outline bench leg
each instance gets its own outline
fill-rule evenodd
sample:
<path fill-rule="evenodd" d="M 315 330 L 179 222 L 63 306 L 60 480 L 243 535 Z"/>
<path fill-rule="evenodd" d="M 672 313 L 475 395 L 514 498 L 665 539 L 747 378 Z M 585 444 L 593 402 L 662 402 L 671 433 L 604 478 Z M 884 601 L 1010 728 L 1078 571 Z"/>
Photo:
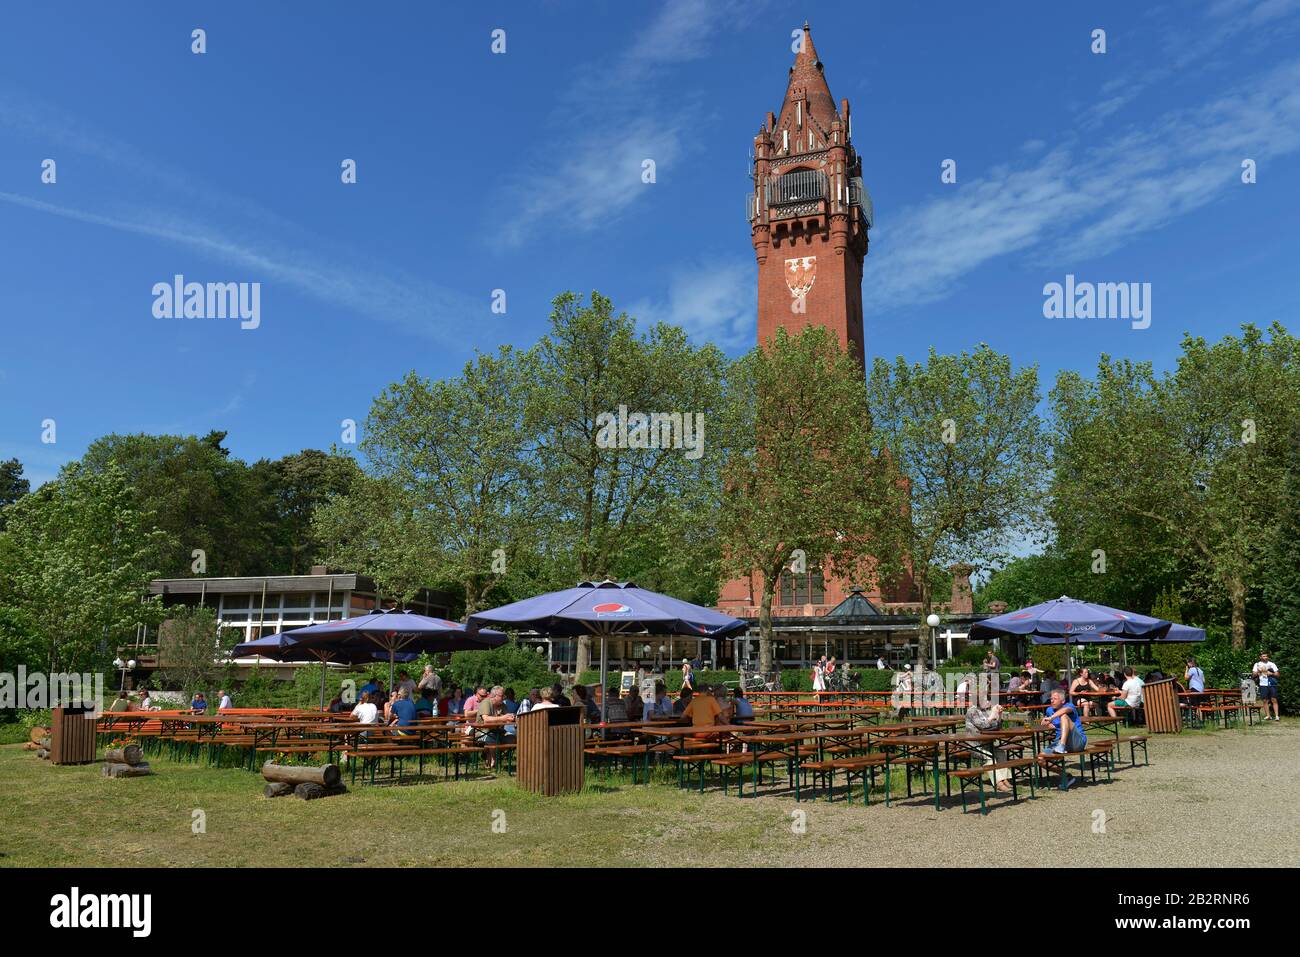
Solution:
<path fill-rule="evenodd" d="M 983 774 L 980 774 L 977 779 L 979 790 L 980 799 L 981 815 L 986 816 L 988 812 L 987 808 L 984 784 L 983 783 Z"/>

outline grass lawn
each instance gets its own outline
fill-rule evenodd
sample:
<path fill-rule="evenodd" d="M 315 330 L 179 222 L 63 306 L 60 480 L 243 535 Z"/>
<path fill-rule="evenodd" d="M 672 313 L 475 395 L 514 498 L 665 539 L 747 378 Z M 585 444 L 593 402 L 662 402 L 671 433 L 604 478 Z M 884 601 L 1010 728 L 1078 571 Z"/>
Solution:
<path fill-rule="evenodd" d="M 520 866 L 797 866 L 924 865 L 1020 866 L 1038 863 L 1089 866 L 1113 859 L 1132 866 L 1300 865 L 1300 720 L 1251 728 L 1151 738 L 1151 765 L 1120 769 L 1112 783 L 1088 784 L 1016 804 L 998 802 L 987 817 L 962 813 L 955 801 L 940 812 L 923 796 L 886 808 L 874 793 L 870 807 L 839 798 L 796 801 L 782 786 L 742 800 L 711 787 L 703 794 L 679 790 L 669 781 L 646 786 L 588 775 L 588 789 L 577 795 L 548 799 L 522 791 L 510 777 L 354 787 L 345 795 L 308 802 L 294 798 L 264 799 L 260 774 L 151 757 L 155 776 L 111 781 L 96 766 L 54 767 L 15 746 L 0 746 L 0 866 L 456 866 L 487 861 Z M 192 832 L 195 809 L 205 812 L 206 833 Z M 1260 826 L 1270 831 L 1266 849 L 1257 840 Z"/>
<path fill-rule="evenodd" d="M 737 863 L 739 853 L 777 847 L 793 839 L 784 806 L 688 792 L 667 784 L 633 786 L 624 779 L 588 778 L 588 789 L 577 795 L 546 799 L 522 790 L 508 777 L 389 786 L 357 784 L 348 794 L 309 802 L 295 798 L 263 799 L 260 774 L 151 757 L 154 776 L 113 781 L 102 777 L 99 765 L 55 767 L 14 746 L 0 747 L 0 775 L 6 798 L 0 806 L 0 866 L 27 866 L 147 864 L 152 865 L 316 866 L 379 865 L 453 866 L 490 859 L 510 865 L 638 865 L 672 863 L 682 851 L 684 835 L 708 835 L 711 846 L 732 851 L 718 862 Z M 206 815 L 206 834 L 191 832 L 196 808 Z M 492 830 L 504 811 L 505 833 Z"/>

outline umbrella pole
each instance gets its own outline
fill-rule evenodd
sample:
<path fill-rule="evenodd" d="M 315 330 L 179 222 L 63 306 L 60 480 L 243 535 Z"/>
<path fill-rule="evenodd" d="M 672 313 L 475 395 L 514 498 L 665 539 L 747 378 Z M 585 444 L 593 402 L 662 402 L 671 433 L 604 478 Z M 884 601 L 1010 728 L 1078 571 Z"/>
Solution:
<path fill-rule="evenodd" d="M 320 661 L 322 671 L 320 697 L 320 704 L 322 711 L 326 708 L 326 672 L 327 666 L 323 657 Z"/>
<path fill-rule="evenodd" d="M 601 724 L 606 723 L 607 707 L 607 635 L 602 633 L 600 637 L 601 651 L 600 685 L 601 689 Z"/>

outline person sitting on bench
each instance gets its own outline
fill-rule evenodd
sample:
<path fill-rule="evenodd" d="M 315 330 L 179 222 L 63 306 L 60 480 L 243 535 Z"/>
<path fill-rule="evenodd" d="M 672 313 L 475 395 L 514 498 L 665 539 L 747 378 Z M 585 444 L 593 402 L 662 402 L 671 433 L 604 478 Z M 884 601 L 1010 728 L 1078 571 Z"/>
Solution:
<path fill-rule="evenodd" d="M 1108 713 L 1111 718 L 1118 717 L 1118 709 L 1123 708 L 1129 709 L 1138 707 L 1142 701 L 1144 681 L 1136 676 L 1132 668 L 1124 668 L 1124 681 L 1120 693 L 1122 697 L 1111 702 L 1108 707 Z"/>
<path fill-rule="evenodd" d="M 1002 706 L 998 703 L 987 709 L 980 707 L 978 702 L 972 702 L 965 712 L 965 729 L 968 734 L 983 734 L 999 730 L 1002 724 Z M 1011 774 L 1010 769 L 1000 769 L 990 772 L 996 791 L 1006 792 L 1011 790 L 1010 778 Z M 1002 749 L 990 747 L 980 747 L 975 750 L 986 758 L 985 764 L 996 764 L 1005 761 L 1006 753 Z"/>
<path fill-rule="evenodd" d="M 1051 692 L 1050 703 L 1042 723 L 1043 727 L 1053 726 L 1058 732 L 1054 745 L 1048 750 L 1058 754 L 1081 752 L 1087 745 L 1087 739 L 1082 727 L 1078 713 L 1073 704 L 1068 701 L 1065 690 L 1058 686 Z"/>

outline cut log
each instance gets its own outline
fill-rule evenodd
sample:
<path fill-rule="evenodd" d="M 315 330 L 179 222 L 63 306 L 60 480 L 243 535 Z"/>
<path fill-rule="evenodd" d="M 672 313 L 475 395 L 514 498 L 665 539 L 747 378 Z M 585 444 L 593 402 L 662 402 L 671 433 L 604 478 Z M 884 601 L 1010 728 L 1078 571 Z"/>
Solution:
<path fill-rule="evenodd" d="M 39 750 L 39 745 L 33 742 L 29 741 L 22 744 L 22 749 L 29 752 L 33 752 Z"/>
<path fill-rule="evenodd" d="M 284 782 L 268 782 L 264 788 L 264 797 L 271 798 L 286 796 L 294 793 L 295 789 L 294 785 Z"/>
<path fill-rule="evenodd" d="M 36 756 L 41 759 L 49 759 L 49 753 L 48 749 L 44 748 L 39 748 L 36 752 Z"/>
<path fill-rule="evenodd" d="M 50 737 L 48 735 L 44 737 L 37 742 L 39 747 L 46 750 L 50 750 Z"/>
<path fill-rule="evenodd" d="M 267 781 L 278 781 L 293 784 L 311 783 L 326 787 L 335 787 L 340 781 L 341 777 L 338 765 L 328 764 L 317 767 L 278 765 L 268 762 L 263 765 L 262 774 Z"/>
<path fill-rule="evenodd" d="M 151 775 L 152 772 L 148 763 L 143 763 L 132 765 L 121 763 L 104 763 L 103 768 L 103 775 L 112 778 L 125 778 Z"/>
<path fill-rule="evenodd" d="M 104 761 L 111 763 L 122 763 L 132 765 L 140 764 L 143 759 L 142 749 L 137 744 L 128 744 L 121 748 L 114 748 L 105 750 Z"/>
<path fill-rule="evenodd" d="M 347 789 L 344 785 L 325 786 L 310 782 L 305 782 L 297 785 L 294 789 L 294 794 L 298 797 L 305 800 L 313 800 L 334 795 L 346 793 Z"/>
<path fill-rule="evenodd" d="M 51 731 L 48 727 L 40 726 L 35 726 L 30 729 L 29 740 L 33 743 L 39 744 L 42 739 L 46 739 L 51 735 Z"/>

